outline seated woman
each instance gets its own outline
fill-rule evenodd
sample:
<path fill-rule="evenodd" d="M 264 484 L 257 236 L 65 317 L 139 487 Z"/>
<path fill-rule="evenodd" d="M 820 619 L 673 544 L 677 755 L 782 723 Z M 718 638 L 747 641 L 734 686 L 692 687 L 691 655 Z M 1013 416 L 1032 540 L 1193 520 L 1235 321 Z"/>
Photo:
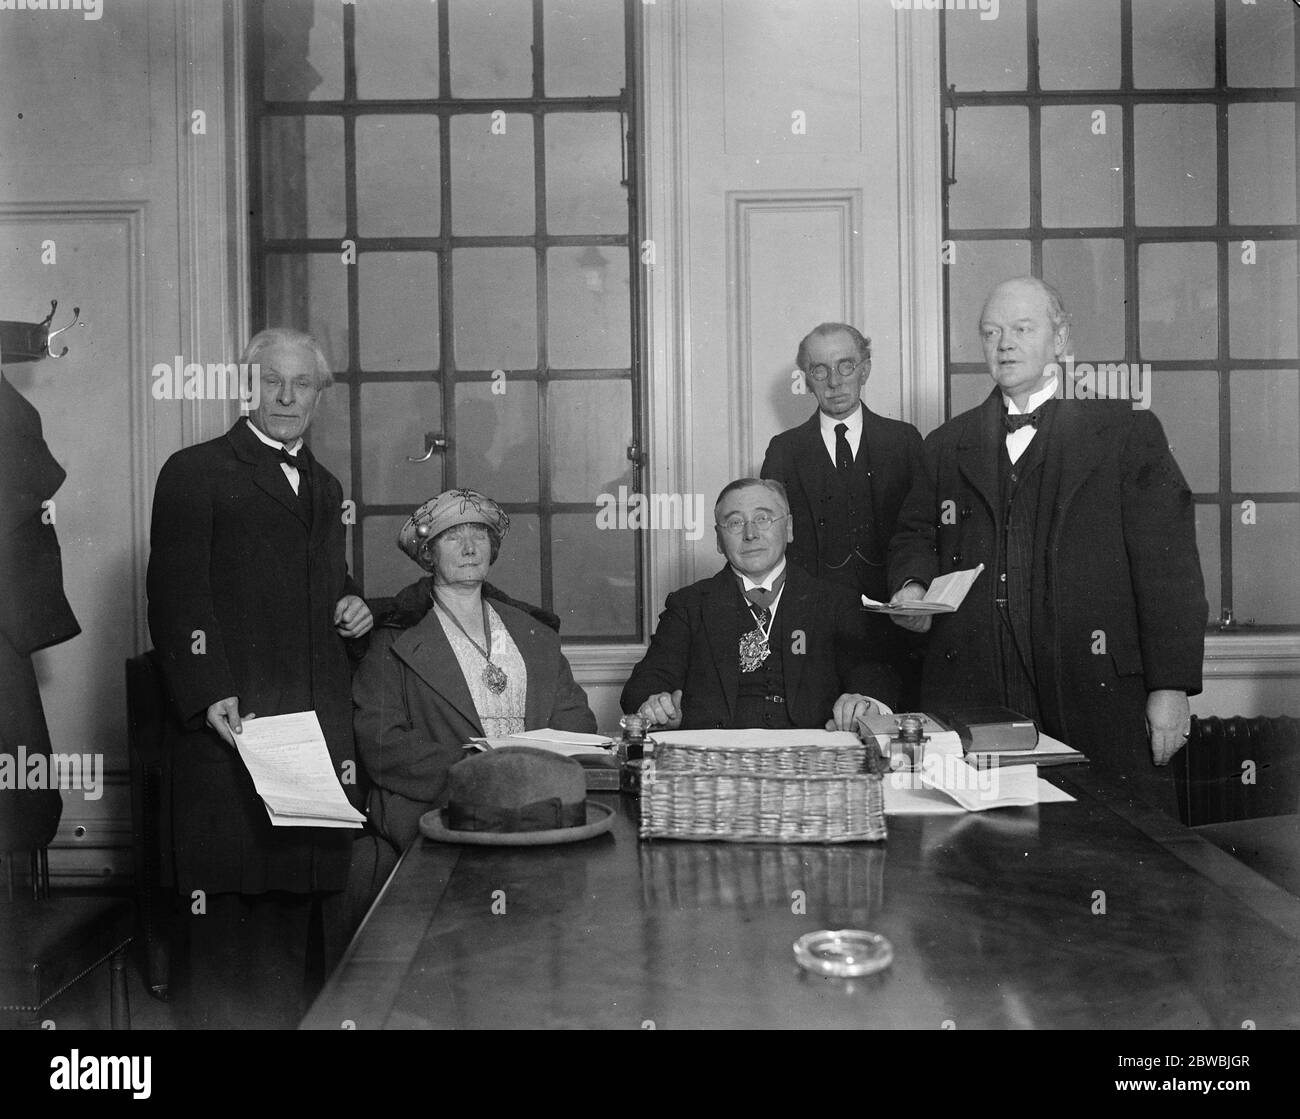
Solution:
<path fill-rule="evenodd" d="M 397 545 L 432 576 L 430 610 L 412 622 L 412 613 L 396 614 L 372 632 L 370 647 L 353 680 L 354 722 L 357 749 L 373 785 L 368 805 L 372 826 L 403 850 L 417 834 L 422 813 L 444 804 L 448 769 L 463 756 L 463 745 L 473 737 L 498 736 L 546 727 L 594 733 L 597 723 L 561 649 L 557 633 L 533 617 L 496 599 L 490 606 L 481 590 L 508 530 L 509 518 L 494 501 L 471 490 L 447 490 L 418 508 L 401 528 Z"/>

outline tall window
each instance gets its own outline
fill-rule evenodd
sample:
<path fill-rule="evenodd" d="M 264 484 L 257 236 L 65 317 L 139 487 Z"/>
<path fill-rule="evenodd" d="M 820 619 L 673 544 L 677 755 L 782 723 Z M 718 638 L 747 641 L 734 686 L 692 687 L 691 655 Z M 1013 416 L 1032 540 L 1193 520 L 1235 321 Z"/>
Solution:
<path fill-rule="evenodd" d="M 1112 366 L 1150 365 L 1149 399 L 1194 494 L 1199 548 L 1210 606 L 1209 625 L 1229 630 L 1300 626 L 1300 385 L 1297 262 L 1297 61 L 1300 12 L 1294 4 L 1222 0 L 1001 0 L 996 19 L 981 19 L 977 9 L 944 15 L 945 224 L 950 416 L 973 406 L 991 390 L 975 327 L 982 299 L 995 279 L 1032 272 L 1060 288 L 1073 322 L 1074 358 L 1081 372 L 1104 363 L 1108 387 L 1123 375 Z"/>
<path fill-rule="evenodd" d="M 640 416 L 635 122 L 634 5 L 626 0 L 368 0 L 271 0 L 251 7 L 249 57 L 255 325 L 288 325 L 311 331 L 325 346 L 337 376 L 312 426 L 316 456 L 338 475 L 356 508 L 351 565 L 370 595 L 391 594 L 422 574 L 394 545 L 398 527 L 415 506 L 446 487 L 470 487 L 498 499 L 511 516 L 511 530 L 490 579 L 509 593 L 557 611 L 566 640 L 636 641 L 641 639 L 641 541 L 636 531 L 600 531 L 601 495 L 634 490 Z"/>

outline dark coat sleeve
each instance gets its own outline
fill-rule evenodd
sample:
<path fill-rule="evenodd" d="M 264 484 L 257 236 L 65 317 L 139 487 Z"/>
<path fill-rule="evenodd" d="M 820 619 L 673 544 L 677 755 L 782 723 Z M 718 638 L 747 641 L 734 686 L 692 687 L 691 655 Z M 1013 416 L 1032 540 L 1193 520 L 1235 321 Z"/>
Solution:
<path fill-rule="evenodd" d="M 209 471 L 203 470 L 194 453 L 181 452 L 165 462 L 156 485 L 151 525 L 151 547 L 147 576 L 149 630 L 171 693 L 182 720 L 191 721 L 205 713 L 212 704 L 239 693 L 227 659 L 225 641 L 215 609 L 210 577 L 214 515 Z"/>
<path fill-rule="evenodd" d="M 547 726 L 552 729 L 589 733 L 597 733 L 597 720 L 590 708 L 585 690 L 576 682 L 567 658 L 557 651 L 558 663 L 553 704 Z"/>
<path fill-rule="evenodd" d="M 936 432 L 925 440 L 913 469 L 912 485 L 899 511 L 895 532 L 889 544 L 887 585 L 892 595 L 908 581 L 915 580 L 926 586 L 940 573 L 935 545 L 936 531 L 937 481 L 944 444 Z"/>
<path fill-rule="evenodd" d="M 1208 610 L 1195 536 L 1195 515 L 1190 490 L 1172 455 L 1159 419 L 1148 411 L 1134 410 L 1122 461 L 1122 508 L 1123 530 L 1139 624 L 1138 629 L 1146 690 L 1178 689 L 1192 695 L 1201 692 L 1205 626 Z"/>
<path fill-rule="evenodd" d="M 646 654 L 634 669 L 621 694 L 620 707 L 626 713 L 634 713 L 650 696 L 664 692 L 671 693 L 686 687 L 686 673 L 690 660 L 692 637 L 691 613 L 679 591 L 668 596 Z"/>
<path fill-rule="evenodd" d="M 882 660 L 884 650 L 874 646 L 875 632 L 868 624 L 868 616 L 854 594 L 836 586 L 831 601 L 831 623 L 836 627 L 835 654 L 836 667 L 843 693 L 866 695 L 893 707 L 898 697 L 899 679 L 895 670 Z"/>

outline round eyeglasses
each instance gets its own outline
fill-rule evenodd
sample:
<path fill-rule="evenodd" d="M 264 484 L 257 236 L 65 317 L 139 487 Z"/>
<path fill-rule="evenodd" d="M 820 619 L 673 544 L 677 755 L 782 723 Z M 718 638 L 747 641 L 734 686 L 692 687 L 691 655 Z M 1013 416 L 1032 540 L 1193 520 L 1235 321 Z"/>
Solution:
<path fill-rule="evenodd" d="M 717 526 L 733 536 L 742 534 L 747 525 L 753 525 L 759 532 L 766 532 L 777 522 L 786 518 L 790 514 L 785 514 L 774 516 L 762 511 L 749 519 L 737 515 L 729 517 Z"/>
<path fill-rule="evenodd" d="M 845 358 L 838 361 L 833 367 L 834 371 L 841 380 L 849 379 L 863 363 L 863 359 L 853 358 Z M 814 364 L 807 372 L 807 377 L 814 382 L 823 383 L 829 379 L 833 368 L 824 364 Z"/>

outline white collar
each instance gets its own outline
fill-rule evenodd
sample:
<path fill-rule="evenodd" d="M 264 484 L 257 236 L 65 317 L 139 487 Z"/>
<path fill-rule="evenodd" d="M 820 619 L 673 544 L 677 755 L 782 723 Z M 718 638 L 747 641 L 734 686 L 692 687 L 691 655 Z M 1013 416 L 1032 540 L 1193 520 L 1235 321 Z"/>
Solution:
<path fill-rule="evenodd" d="M 1029 397 L 1023 410 L 1017 407 L 1011 397 L 1004 392 L 1003 397 L 1008 413 L 1014 415 L 1027 414 L 1031 412 L 1056 394 L 1058 382 L 1055 374 L 1043 387 L 1036 391 Z"/>
<path fill-rule="evenodd" d="M 301 448 L 303 441 L 302 437 L 298 437 L 292 446 L 285 445 L 269 437 L 256 426 L 249 417 L 245 417 L 248 427 L 261 442 L 273 448 L 286 450 L 291 454 L 296 455 Z"/>
<path fill-rule="evenodd" d="M 732 568 L 733 572 L 741 577 L 743 589 L 746 591 L 761 587 L 770 593 L 775 579 L 785 570 L 786 562 L 784 555 L 778 563 L 761 582 L 755 582 L 747 575 Z"/>
<path fill-rule="evenodd" d="M 846 437 L 856 437 L 862 429 L 863 423 L 863 407 L 860 400 L 857 406 L 850 415 L 841 420 L 834 418 L 819 410 L 820 429 L 824 436 L 828 436 L 833 440 L 835 436 L 835 427 L 842 422 L 847 428 Z"/>

